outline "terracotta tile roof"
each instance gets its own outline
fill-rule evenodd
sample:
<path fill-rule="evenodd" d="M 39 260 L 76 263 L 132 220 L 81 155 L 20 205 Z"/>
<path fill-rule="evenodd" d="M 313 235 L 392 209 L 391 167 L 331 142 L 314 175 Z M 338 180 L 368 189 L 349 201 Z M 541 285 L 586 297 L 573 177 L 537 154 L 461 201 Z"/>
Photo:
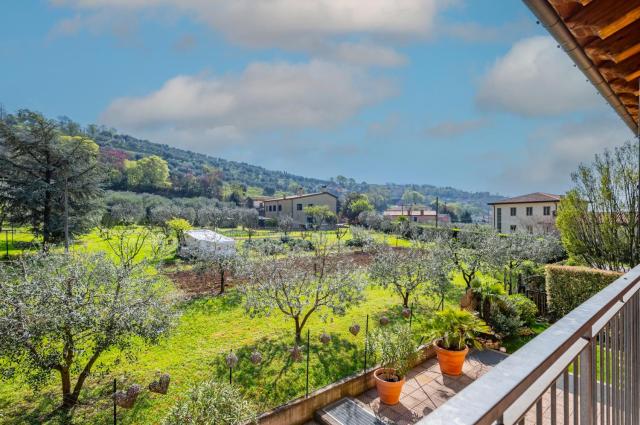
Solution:
<path fill-rule="evenodd" d="M 490 203 L 489 205 L 503 204 L 524 203 L 549 202 L 559 202 L 563 196 L 559 195 L 551 194 L 539 192 L 535 192 L 530 194 L 504 199 Z"/>

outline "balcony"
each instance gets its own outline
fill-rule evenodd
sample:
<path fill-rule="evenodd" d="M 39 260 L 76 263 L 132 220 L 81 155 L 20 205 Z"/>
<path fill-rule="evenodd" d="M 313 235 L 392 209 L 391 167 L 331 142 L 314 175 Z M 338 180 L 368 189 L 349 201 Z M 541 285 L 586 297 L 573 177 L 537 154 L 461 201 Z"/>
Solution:
<path fill-rule="evenodd" d="M 559 424 L 640 424 L 640 266 L 638 266 L 561 319 L 540 335 L 471 384 L 418 423 L 425 425 L 518 424 Z"/>

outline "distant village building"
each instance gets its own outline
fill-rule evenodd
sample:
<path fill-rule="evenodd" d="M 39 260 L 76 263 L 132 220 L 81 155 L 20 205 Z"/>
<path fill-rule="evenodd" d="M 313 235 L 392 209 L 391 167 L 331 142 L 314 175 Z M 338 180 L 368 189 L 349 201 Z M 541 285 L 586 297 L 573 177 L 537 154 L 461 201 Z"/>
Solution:
<path fill-rule="evenodd" d="M 506 199 L 490 203 L 492 216 L 492 224 L 494 229 L 501 233 L 506 233 L 525 232 L 531 234 L 544 234 L 556 232 L 556 222 L 557 208 L 562 196 L 545 193 L 537 192 L 529 194 Z"/>
<path fill-rule="evenodd" d="M 387 219 L 394 220 L 400 217 L 407 217 L 410 221 L 420 223 L 430 223 L 435 224 L 437 219 L 438 223 L 450 223 L 451 221 L 449 214 L 435 213 L 437 212 L 424 206 L 415 206 L 393 206 L 384 211 L 383 217 Z"/>
<path fill-rule="evenodd" d="M 337 196 L 325 191 L 321 192 L 285 196 L 274 198 L 270 198 L 263 201 L 264 217 L 271 218 L 276 220 L 281 216 L 286 215 L 291 217 L 296 225 L 301 226 L 305 226 L 311 224 L 312 218 L 305 213 L 305 208 L 312 206 L 326 205 L 333 213 L 337 214 Z"/>

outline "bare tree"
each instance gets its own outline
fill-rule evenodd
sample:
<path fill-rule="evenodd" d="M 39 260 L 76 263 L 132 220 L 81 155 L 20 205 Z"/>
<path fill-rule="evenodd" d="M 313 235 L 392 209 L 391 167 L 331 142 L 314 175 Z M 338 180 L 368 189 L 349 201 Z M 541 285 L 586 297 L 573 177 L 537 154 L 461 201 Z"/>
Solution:
<path fill-rule="evenodd" d="M 174 316 L 170 301 L 158 277 L 144 272 L 143 267 L 127 269 L 116 265 L 103 255 L 42 254 L 22 257 L 14 263 L 0 264 L 0 360 L 0 368 L 5 373 L 17 368 L 32 385 L 41 384 L 50 379 L 52 372 L 58 372 L 61 382 L 62 410 L 67 411 L 77 404 L 80 392 L 100 356 L 106 351 L 115 349 L 125 352 L 130 348 L 131 338 L 136 337 L 153 342 L 166 332 Z"/>
<path fill-rule="evenodd" d="M 331 313 L 342 316 L 350 306 L 361 302 L 364 298 L 363 294 L 364 282 L 352 261 L 333 254 L 326 242 L 319 240 L 314 243 L 315 249 L 314 254 L 310 256 L 298 251 L 294 251 L 284 258 L 263 257 L 255 260 L 249 268 L 247 275 L 248 282 L 242 286 L 246 299 L 246 309 L 251 316 L 268 315 L 279 312 L 292 320 L 294 324 L 296 341 L 300 343 L 302 331 L 312 315 Z"/>
<path fill-rule="evenodd" d="M 628 142 L 612 151 L 606 151 L 601 155 L 597 155 L 592 163 L 581 165 L 572 177 L 575 186 L 561 201 L 558 210 L 557 224 L 563 243 L 570 255 L 582 260 L 593 267 L 625 271 L 640 262 L 640 254 L 638 206 L 640 200 L 638 185 L 638 144 Z"/>

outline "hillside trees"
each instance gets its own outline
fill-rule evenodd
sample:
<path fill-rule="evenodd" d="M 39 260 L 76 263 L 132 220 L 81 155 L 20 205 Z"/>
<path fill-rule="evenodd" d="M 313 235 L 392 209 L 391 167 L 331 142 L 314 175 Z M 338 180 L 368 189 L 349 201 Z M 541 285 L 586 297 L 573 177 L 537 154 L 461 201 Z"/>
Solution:
<path fill-rule="evenodd" d="M 42 234 L 44 249 L 49 243 L 62 240 L 66 230 L 71 233 L 80 233 L 91 227 L 95 221 L 98 209 L 97 200 L 101 192 L 100 187 L 103 173 L 98 163 L 99 148 L 93 141 L 81 135 L 69 136 L 61 133 L 58 122 L 46 119 L 40 114 L 26 110 L 21 110 L 15 115 L 9 115 L 0 122 L 0 197 L 9 207 L 9 212 L 17 224 L 31 225 L 35 231 Z"/>
<path fill-rule="evenodd" d="M 124 163 L 127 186 L 132 189 L 139 190 L 164 189 L 171 186 L 169 179 L 169 169 L 167 161 L 156 155 L 152 155 L 138 160 L 125 160 Z"/>
<path fill-rule="evenodd" d="M 424 203 L 426 198 L 423 194 L 414 190 L 406 190 L 403 194 L 401 199 L 405 205 L 414 205 Z"/>
<path fill-rule="evenodd" d="M 347 195 L 344 202 L 342 209 L 342 214 L 345 218 L 351 222 L 356 221 L 361 213 L 368 211 L 373 211 L 373 205 L 369 201 L 366 195 L 358 193 L 352 192 Z"/>
<path fill-rule="evenodd" d="M 103 255 L 84 255 L 48 253 L 21 257 L 16 262 L 0 264 L 0 368 L 3 376 L 11 376 L 18 372 L 32 385 L 37 386 L 46 382 L 56 373 L 60 378 L 63 411 L 67 411 L 78 403 L 80 393 L 86 380 L 93 371 L 103 353 L 115 348 L 123 353 L 129 351 L 133 337 L 153 342 L 166 332 L 174 316 L 170 301 L 156 275 L 150 274 L 142 267 L 120 268 Z"/>

